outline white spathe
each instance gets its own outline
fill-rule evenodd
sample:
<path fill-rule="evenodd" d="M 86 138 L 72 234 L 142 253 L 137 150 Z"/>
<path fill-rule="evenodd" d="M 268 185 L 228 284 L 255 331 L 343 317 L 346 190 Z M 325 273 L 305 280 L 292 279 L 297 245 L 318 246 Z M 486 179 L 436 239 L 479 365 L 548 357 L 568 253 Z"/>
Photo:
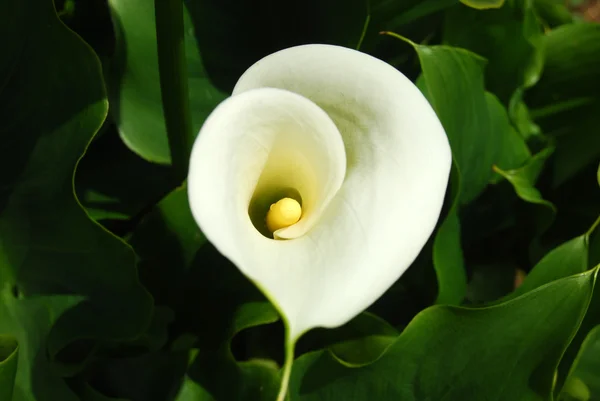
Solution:
<path fill-rule="evenodd" d="M 217 107 L 205 122 L 193 147 L 188 180 L 189 201 L 194 217 L 209 241 L 259 287 L 280 311 L 288 326 L 291 342 L 314 327 L 337 327 L 347 322 L 373 303 L 403 274 L 419 253 L 434 229 L 442 207 L 451 165 L 451 151 L 443 128 L 431 106 L 414 84 L 401 73 L 382 61 L 361 52 L 337 46 L 315 44 L 288 48 L 261 59 L 243 74 L 230 97 Z M 248 210 L 253 197 L 267 197 L 283 188 L 294 188 L 302 196 L 303 216 L 297 224 L 275 232 L 276 240 L 265 237 L 253 226 Z"/>

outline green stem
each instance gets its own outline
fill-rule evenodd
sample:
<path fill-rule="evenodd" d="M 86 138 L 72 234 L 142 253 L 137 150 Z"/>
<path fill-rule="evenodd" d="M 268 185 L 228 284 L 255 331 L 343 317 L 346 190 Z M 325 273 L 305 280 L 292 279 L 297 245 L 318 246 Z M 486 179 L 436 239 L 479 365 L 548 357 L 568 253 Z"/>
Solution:
<path fill-rule="evenodd" d="M 586 233 L 585 235 L 588 237 L 591 236 L 598 226 L 600 226 L 600 215 L 593 224 Z"/>
<path fill-rule="evenodd" d="M 282 376 L 279 393 L 277 397 L 277 401 L 285 401 L 287 393 L 294 359 L 294 350 L 295 344 L 291 341 L 287 332 L 288 330 L 286 326 L 286 336 L 285 355 L 285 359 L 282 372 Z"/>
<path fill-rule="evenodd" d="M 585 97 L 583 98 L 577 98 L 564 101 L 547 106 L 536 109 L 529 110 L 529 116 L 533 119 L 537 119 L 546 117 L 563 112 L 572 110 L 576 108 L 590 104 L 594 102 L 594 98 L 590 97 Z"/>
<path fill-rule="evenodd" d="M 183 7 L 183 0 L 154 0 L 155 10 L 158 60 L 162 101 L 174 177 L 177 183 L 183 182 L 187 176 L 188 172 L 189 158 L 193 140 L 191 119 L 188 94 L 187 70 L 185 53 Z"/>
<path fill-rule="evenodd" d="M 362 32 L 357 45 L 356 50 L 360 50 L 361 47 L 367 32 L 370 22 L 371 16 L 368 14 L 364 23 Z"/>

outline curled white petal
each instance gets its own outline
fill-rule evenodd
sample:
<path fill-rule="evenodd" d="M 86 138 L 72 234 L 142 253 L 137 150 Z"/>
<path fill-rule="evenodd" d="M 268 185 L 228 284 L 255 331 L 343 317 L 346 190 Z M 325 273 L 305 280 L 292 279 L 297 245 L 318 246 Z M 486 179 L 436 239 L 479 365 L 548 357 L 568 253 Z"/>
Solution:
<path fill-rule="evenodd" d="M 382 61 L 357 51 L 331 45 L 306 45 L 283 50 L 258 61 L 238 81 L 233 96 L 216 109 L 202 128 L 192 154 L 189 180 L 190 202 L 195 218 L 208 239 L 247 276 L 256 283 L 282 312 L 288 323 L 292 340 L 313 327 L 335 327 L 345 323 L 373 303 L 398 279 L 415 259 L 434 229 L 442 206 L 451 164 L 450 148 L 442 126 L 430 105 L 413 83 L 397 70 Z M 276 167 L 268 167 L 269 152 L 276 156 L 291 146 L 307 158 L 314 156 L 304 167 L 313 166 L 316 175 L 307 180 L 320 189 L 315 191 L 312 219 L 306 219 L 304 227 L 283 229 L 282 238 L 294 238 L 286 241 L 272 240 L 260 235 L 244 214 L 262 171 L 287 171 L 284 157 Z M 314 135 L 299 146 L 299 135 L 277 148 L 264 143 L 265 134 L 259 123 L 254 131 L 246 129 L 249 110 L 239 107 L 258 91 L 273 90 L 264 88 L 278 88 L 295 94 L 312 106 L 318 105 L 333 122 L 337 130 L 322 127 L 316 118 L 305 116 L 290 106 L 288 118 L 299 123 L 308 121 L 315 126 Z M 269 113 L 261 112 L 257 119 L 267 118 Z M 228 121 L 245 121 L 228 127 Z M 273 111 L 279 114 L 282 109 L 275 104 Z M 343 149 L 336 148 L 343 140 Z"/>

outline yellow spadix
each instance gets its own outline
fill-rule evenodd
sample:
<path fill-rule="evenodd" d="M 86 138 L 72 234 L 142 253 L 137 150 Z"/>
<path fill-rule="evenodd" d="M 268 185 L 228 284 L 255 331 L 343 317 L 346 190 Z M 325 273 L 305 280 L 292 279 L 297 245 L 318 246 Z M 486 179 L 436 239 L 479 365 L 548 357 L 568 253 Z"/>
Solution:
<path fill-rule="evenodd" d="M 288 227 L 298 222 L 302 213 L 302 209 L 299 203 L 295 200 L 291 198 L 283 198 L 277 202 L 272 204 L 269 209 L 266 216 L 266 224 L 269 231 L 273 232 L 282 228 Z"/>

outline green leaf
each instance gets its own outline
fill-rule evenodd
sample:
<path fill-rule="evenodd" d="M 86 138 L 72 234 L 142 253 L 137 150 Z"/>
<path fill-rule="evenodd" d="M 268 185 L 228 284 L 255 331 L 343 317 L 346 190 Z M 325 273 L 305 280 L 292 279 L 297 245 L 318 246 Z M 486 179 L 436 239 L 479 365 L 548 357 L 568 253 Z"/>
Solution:
<path fill-rule="evenodd" d="M 176 309 L 185 303 L 184 295 L 180 288 L 184 285 L 197 253 L 207 241 L 196 224 L 189 207 L 187 195 L 187 188 L 183 186 L 175 190 L 162 199 L 142 220 L 135 230 L 129 242 L 133 247 L 140 258 L 140 274 L 144 283 L 154 296 L 157 304 L 162 305 L 168 305 Z"/>
<path fill-rule="evenodd" d="M 112 112 L 123 140 L 129 148 L 148 161 L 165 164 L 170 163 L 170 156 L 161 99 L 156 41 L 154 8 L 143 0 L 109 0 L 117 41 L 116 54 L 110 65 L 108 86 Z M 193 120 L 193 136 L 197 134 L 204 120 L 217 104 L 226 97 L 225 93 L 217 89 L 208 78 L 197 47 L 190 18 L 186 11 L 185 18 L 185 49 L 187 61 L 189 94 Z"/>
<path fill-rule="evenodd" d="M 600 25 L 593 23 L 580 23 L 561 26 L 548 32 L 544 38 L 545 55 L 544 70 L 539 82 L 527 92 L 526 101 L 532 108 L 538 108 L 589 97 L 596 97 L 600 88 L 600 72 L 597 67 L 600 62 Z"/>
<path fill-rule="evenodd" d="M 543 61 L 542 30 L 537 22 L 531 1 L 521 2 L 508 2 L 498 9 L 494 10 L 481 11 L 463 6 L 454 7 L 446 13 L 443 31 L 443 40 L 445 44 L 467 49 L 487 59 L 488 63 L 485 70 L 485 78 L 486 88 L 497 95 L 506 106 L 517 88 L 530 87 L 538 81 L 542 71 Z"/>
<path fill-rule="evenodd" d="M 230 350 L 230 342 L 233 337 L 242 330 L 255 326 L 275 322 L 279 317 L 271 305 L 265 302 L 248 302 L 241 305 L 231 318 L 227 325 L 222 325 L 223 319 L 221 317 L 221 326 L 216 328 L 223 336 L 218 342 L 213 339 L 200 338 L 197 355 L 187 372 L 187 378 L 195 382 L 212 395 L 214 400 L 226 399 L 251 401 L 256 400 L 271 401 L 275 399 L 280 384 L 279 367 L 272 360 L 254 359 L 237 363 Z M 222 296 L 231 298 L 231 294 L 226 293 Z"/>
<path fill-rule="evenodd" d="M 565 24 L 569 24 L 573 22 L 573 16 L 566 3 L 558 0 L 534 0 L 534 5 L 536 13 L 544 23 L 547 29 L 553 28 Z"/>
<path fill-rule="evenodd" d="M 90 220 L 75 198 L 73 191 L 73 175 L 77 162 L 106 117 L 107 105 L 99 62 L 92 50 L 58 20 L 51 0 L 39 0 L 30 7 L 16 0 L 9 1 L 2 14 L 2 27 L 14 27 L 19 34 L 10 40 L 19 56 L 1 60 L 0 115 L 0 183 L 0 288 L 4 302 L 0 304 L 0 334 L 15 336 L 20 346 L 15 400 L 32 400 L 35 394 L 42 400 L 71 400 L 72 394 L 47 366 L 46 358 L 54 359 L 64 347 L 77 340 L 115 341 L 133 339 L 143 332 L 149 322 L 152 310 L 152 299 L 138 281 L 135 266 L 135 256 L 131 248 Z M 87 354 L 74 362 L 76 366 Z"/>
<path fill-rule="evenodd" d="M 96 220 L 128 220 L 138 215 L 151 205 L 159 200 L 172 189 L 171 176 L 168 167 L 150 163 L 142 159 L 124 145 L 115 129 L 111 129 L 91 143 L 85 155 L 79 163 L 75 180 L 75 187 L 79 198 L 90 217 Z"/>
<path fill-rule="evenodd" d="M 494 170 L 508 181 L 513 187 L 517 195 L 524 201 L 541 207 L 536 208 L 534 218 L 536 222 L 536 235 L 543 233 L 549 227 L 553 220 L 556 213 L 556 210 L 553 204 L 543 198 L 541 193 L 535 186 L 538 177 L 545 165 L 547 159 L 553 152 L 555 148 L 546 148 L 535 155 L 521 168 L 505 171 L 495 165 Z"/>
<path fill-rule="evenodd" d="M 560 400 L 568 401 L 572 400 L 583 401 L 589 401 L 592 394 L 595 400 L 600 394 L 600 326 L 597 326 L 589 332 L 582 344 L 578 355 L 560 395 Z"/>
<path fill-rule="evenodd" d="M 550 204 L 542 198 L 541 194 L 534 186 L 547 160 L 554 152 L 554 148 L 546 148 L 535 155 L 529 160 L 527 164 L 520 168 L 512 170 L 506 171 L 498 167 L 494 166 L 494 171 L 501 175 L 513 185 L 518 195 L 524 200 L 531 203 Z"/>
<path fill-rule="evenodd" d="M 214 399 L 202 386 L 186 376 L 178 392 L 174 401 L 214 401 Z"/>
<path fill-rule="evenodd" d="M 12 400 L 12 398 L 14 383 L 17 370 L 18 352 L 18 344 L 15 337 L 7 335 L 0 335 L 0 400 Z"/>
<path fill-rule="evenodd" d="M 492 166 L 497 163 L 514 166 L 522 164 L 529 156 L 525 145 L 510 126 L 507 113 L 496 97 L 484 91 L 483 74 L 485 60 L 466 50 L 445 46 L 424 46 L 415 44 L 401 37 L 397 37 L 410 43 L 416 50 L 421 63 L 422 75 L 417 84 L 430 102 L 443 125 L 451 145 L 455 168 L 451 178 L 452 191 L 449 212 L 436 234 L 433 253 L 439 288 L 438 303 L 458 304 L 464 297 L 466 290 L 466 279 L 460 239 L 460 222 L 458 218 L 459 207 L 474 200 L 488 184 L 493 175 Z"/>
<path fill-rule="evenodd" d="M 461 124 L 476 126 L 479 122 L 464 113 L 453 115 L 457 110 L 450 110 L 448 101 L 469 100 L 470 91 L 473 86 L 476 100 L 484 101 L 483 82 L 480 87 L 476 77 L 473 82 L 468 80 L 474 76 L 470 74 L 482 68 L 483 61 L 468 54 L 463 58 L 458 49 L 443 47 L 431 47 L 439 51 L 439 57 L 435 58 L 429 47 L 414 45 L 419 56 L 423 73 L 417 84 L 432 105 L 445 128 L 453 152 L 453 172 L 450 177 L 451 205 L 447 215 L 435 235 L 433 250 L 433 262 L 438 281 L 438 293 L 436 304 L 459 304 L 466 294 L 467 282 L 461 244 L 460 222 L 458 216 L 458 209 L 463 197 L 465 185 L 476 188 L 477 192 L 483 189 L 480 183 L 471 184 L 478 179 L 462 175 L 461 164 L 468 164 L 470 158 L 464 150 L 467 146 L 461 146 Z M 455 87 L 443 87 L 440 82 L 445 79 L 438 73 L 442 72 L 440 63 L 450 66 L 448 73 L 454 67 L 461 77 Z M 484 118 L 487 126 L 487 114 L 478 114 Z M 475 190 L 473 195 L 468 196 L 475 198 Z M 430 72 L 429 77 L 425 72 Z M 466 183 L 469 179 L 472 183 Z M 462 65 L 463 60 L 466 65 Z"/>
<path fill-rule="evenodd" d="M 596 274 L 595 270 L 548 284 L 511 301 L 492 307 L 477 309 L 469 309 L 447 306 L 433 306 L 419 314 L 381 358 L 369 365 L 357 368 L 351 368 L 341 365 L 324 350 L 302 356 L 294 364 L 290 389 L 292 401 L 318 401 L 346 399 L 361 400 L 444 400 L 448 401 L 481 400 L 533 400 L 550 399 L 555 369 L 562 354 L 585 314 L 593 289 Z"/>
<path fill-rule="evenodd" d="M 533 120 L 528 107 L 523 100 L 523 90 L 516 90 L 509 103 L 508 109 L 510 121 L 514 126 L 519 135 L 526 141 L 542 138 L 542 133 L 540 128 Z M 506 167 L 500 166 L 502 168 Z"/>
<path fill-rule="evenodd" d="M 600 158 L 600 144 L 596 130 L 600 120 L 597 110 L 600 105 L 600 72 L 597 67 L 600 63 L 600 25 L 593 23 L 578 23 L 561 26 L 548 32 L 543 41 L 546 54 L 544 71 L 538 84 L 526 92 L 524 100 L 529 106 L 531 115 L 545 134 L 552 137 L 556 143 L 556 156 L 553 162 L 553 187 L 558 188 L 575 177 Z"/>
<path fill-rule="evenodd" d="M 344 364 L 354 366 L 366 365 L 378 359 L 395 340 L 399 334 L 397 330 L 384 320 L 368 312 L 364 312 L 341 327 L 330 329 L 314 329 L 305 334 L 299 341 L 296 347 L 300 354 L 305 353 L 308 349 L 312 350 L 324 348 L 328 348 L 339 361 Z"/>
<path fill-rule="evenodd" d="M 594 265 L 595 261 L 591 260 L 592 248 L 595 244 L 594 239 L 598 237 L 596 232 L 600 217 L 587 232 L 564 243 L 552 250 L 540 260 L 526 277 L 521 285 L 512 293 L 496 302 L 504 302 L 536 289 L 551 282 L 555 281 L 587 271 Z M 570 344 L 561 362 L 557 378 L 557 388 L 559 391 L 563 383 L 583 339 L 590 329 L 600 323 L 596 313 L 600 307 L 600 298 L 596 287 L 593 293 L 588 312 L 583 321 L 580 329 Z"/>
<path fill-rule="evenodd" d="M 504 0 L 461 0 L 462 3 L 468 6 L 479 10 L 483 10 L 493 8 L 499 8 L 503 6 L 504 2 Z"/>
<path fill-rule="evenodd" d="M 600 325 L 600 292 L 596 287 L 593 294 L 587 313 L 578 331 L 567 348 L 559 366 L 557 377 L 557 390 L 560 390 L 573 369 L 578 357 L 589 333 L 596 327 Z M 585 256 L 589 268 L 596 266 L 598 269 L 598 258 L 600 245 L 598 227 L 600 223 L 600 215 L 584 236 L 587 254 Z"/>
<path fill-rule="evenodd" d="M 16 362 L 17 368 L 13 389 L 13 383 L 8 383 L 10 392 L 12 389 L 12 401 L 53 401 L 58 399 L 66 401 L 79 401 L 53 366 L 47 351 L 48 344 L 47 339 L 52 328 L 59 317 L 69 309 L 74 307 L 83 300 L 79 297 L 63 296 L 23 297 L 6 284 L 0 291 L 0 336 L 6 338 L 7 334 L 16 338 L 19 348 L 17 353 L 13 354 L 7 367 Z M 0 374 L 4 368 L 4 364 L 0 364 Z M 0 391 L 5 391 L 4 385 Z M 8 378 L 0 376 L 3 380 Z"/>
<path fill-rule="evenodd" d="M 562 26 L 550 31 L 543 40 L 546 50 L 545 70 L 538 84 L 527 92 L 525 99 L 531 110 L 531 114 L 545 133 L 555 139 L 557 148 L 553 166 L 553 186 L 557 188 L 570 180 L 600 158 L 600 143 L 596 134 L 596 128 L 600 122 L 600 118 L 597 111 L 600 106 L 600 73 L 596 67 L 600 62 L 600 26 L 592 23 L 581 23 Z"/>
<path fill-rule="evenodd" d="M 278 321 L 279 316 L 274 308 L 254 286 L 226 259 L 209 244 L 195 223 L 189 207 L 186 187 L 181 187 L 165 197 L 134 231 L 131 241 L 141 259 L 140 270 L 144 282 L 156 297 L 157 304 L 166 304 L 175 311 L 181 332 L 196 336 L 197 355 L 188 369 L 186 383 L 181 390 L 180 401 L 185 400 L 193 394 L 209 394 L 216 399 L 273 400 L 279 383 L 279 369 L 272 361 L 254 360 L 237 362 L 230 349 L 232 338 L 245 329 Z"/>
<path fill-rule="evenodd" d="M 510 123 L 507 114 L 507 110 L 493 94 L 486 92 L 486 99 L 491 119 L 491 129 L 494 137 L 499 137 L 497 155 L 495 165 L 505 169 L 513 169 L 521 167 L 531 159 L 531 154 L 527 145 L 524 140 Z M 493 175 L 491 179 L 493 183 L 495 179 Z"/>
<path fill-rule="evenodd" d="M 460 195 L 460 204 L 465 204 L 475 199 L 488 184 L 493 175 L 492 166 L 500 160 L 516 159 L 520 163 L 523 159 L 523 143 L 505 149 L 504 144 L 515 140 L 508 120 L 507 113 L 493 96 L 485 92 L 483 82 L 483 72 L 485 65 L 485 60 L 466 50 L 445 46 L 425 46 L 413 44 L 419 56 L 424 77 L 418 84 L 432 105 L 443 125 L 450 142 L 455 163 L 460 173 L 461 186 Z M 508 151 L 509 154 L 502 154 L 501 151 Z M 513 152 L 516 156 L 509 155 Z"/>
<path fill-rule="evenodd" d="M 539 287 L 552 281 L 556 280 L 583 272 L 588 269 L 588 248 L 589 234 L 584 234 L 558 246 L 558 247 L 552 250 L 541 259 L 526 277 L 521 286 L 517 288 L 514 292 L 503 300 L 511 299 Z"/>
<path fill-rule="evenodd" d="M 437 304 L 459 304 L 465 296 L 467 289 L 467 281 L 463 257 L 463 253 L 461 243 L 461 228 L 457 210 L 458 207 L 457 196 L 448 214 L 435 235 L 433 250 L 433 261 L 438 281 L 438 295 L 436 301 Z"/>
<path fill-rule="evenodd" d="M 236 81 L 250 65 L 272 52 L 295 45 L 309 43 L 331 43 L 355 48 L 360 40 L 367 16 L 366 0 L 331 0 L 324 3 L 315 1 L 292 4 L 284 8 L 272 1 L 263 0 L 250 3 L 235 3 L 192 1 L 186 2 L 185 19 L 185 48 L 187 63 L 189 96 L 194 138 L 209 113 L 231 92 Z M 135 152 L 149 161 L 164 164 L 171 162 L 161 101 L 158 68 L 154 10 L 145 0 L 109 0 L 117 41 L 117 49 L 109 71 L 109 92 L 113 114 L 124 142 Z"/>

